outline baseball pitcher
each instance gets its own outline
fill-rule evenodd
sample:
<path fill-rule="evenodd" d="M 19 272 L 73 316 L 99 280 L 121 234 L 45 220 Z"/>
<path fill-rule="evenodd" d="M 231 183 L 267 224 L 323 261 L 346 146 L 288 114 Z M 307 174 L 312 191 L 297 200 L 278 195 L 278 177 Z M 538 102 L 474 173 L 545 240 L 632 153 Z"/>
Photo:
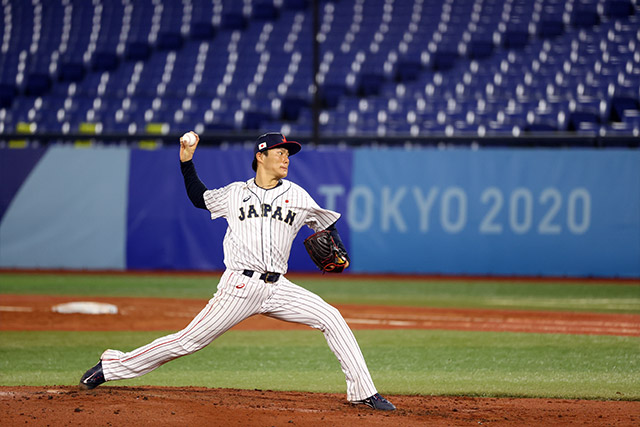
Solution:
<path fill-rule="evenodd" d="M 320 207 L 303 188 L 286 179 L 291 157 L 301 150 L 299 142 L 287 140 L 281 133 L 267 133 L 260 136 L 255 144 L 252 166 L 256 176 L 244 182 L 234 182 L 218 189 L 207 189 L 198 176 L 192 160 L 200 137 L 192 131 L 181 138 L 180 152 L 181 168 L 188 196 L 195 207 L 208 210 L 212 220 L 223 217 L 229 224 L 223 242 L 225 269 L 214 296 L 186 328 L 174 334 L 159 338 L 149 344 L 126 353 L 111 349 L 104 351 L 99 362 L 82 376 L 80 386 L 86 389 L 93 389 L 104 382 L 141 376 L 174 359 L 200 350 L 237 324 L 250 316 L 261 314 L 286 321 L 304 324 L 322 331 L 330 348 L 336 356 L 346 377 L 348 400 L 354 404 L 363 404 L 378 410 L 394 410 L 395 406 L 377 392 L 357 341 L 339 311 L 315 294 L 291 282 L 285 277 L 292 242 L 303 225 L 310 226 L 316 233 L 304 244 L 315 263 L 326 272 L 342 272 L 349 264 L 349 258 L 335 226 L 340 214 Z"/>

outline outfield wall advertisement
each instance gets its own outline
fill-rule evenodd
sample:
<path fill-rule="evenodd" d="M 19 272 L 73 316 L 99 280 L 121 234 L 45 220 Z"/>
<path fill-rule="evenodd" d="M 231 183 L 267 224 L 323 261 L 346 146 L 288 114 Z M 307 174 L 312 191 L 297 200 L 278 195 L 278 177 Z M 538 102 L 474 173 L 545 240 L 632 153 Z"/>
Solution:
<path fill-rule="evenodd" d="M 640 158 L 636 152 L 504 150 L 460 151 L 420 151 L 412 154 L 400 151 L 383 152 L 367 150 L 356 153 L 351 194 L 348 198 L 354 264 L 367 271 L 384 271 L 391 262 L 399 271 L 416 273 L 437 272 L 448 274 L 555 275 L 637 276 L 640 266 Z"/>
<path fill-rule="evenodd" d="M 352 272 L 485 275 L 640 277 L 640 152 L 633 150 L 509 150 L 365 149 L 347 150 L 304 150 L 292 158 L 289 178 L 306 188 L 319 204 L 344 214 L 337 225 L 352 256 Z M 222 241 L 227 223 L 222 219 L 211 221 L 207 212 L 193 207 L 185 194 L 176 149 L 132 150 L 125 148 L 95 148 L 82 150 L 65 147 L 52 147 L 48 149 L 0 150 L 0 267 L 19 268 L 222 270 Z M 209 189 L 251 177 L 251 152 L 244 149 L 223 149 L 200 147 L 195 160 L 198 173 Z M 314 271 L 301 242 L 312 230 L 304 229 L 294 243 L 290 263 L 290 271 Z"/>

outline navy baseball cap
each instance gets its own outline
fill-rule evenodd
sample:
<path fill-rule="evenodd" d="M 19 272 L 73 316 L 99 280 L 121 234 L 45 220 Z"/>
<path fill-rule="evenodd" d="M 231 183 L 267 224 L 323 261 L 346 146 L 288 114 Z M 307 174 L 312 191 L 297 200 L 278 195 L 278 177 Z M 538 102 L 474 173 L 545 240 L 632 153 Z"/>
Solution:
<path fill-rule="evenodd" d="M 279 147 L 284 147 L 289 151 L 289 155 L 293 155 L 297 153 L 301 150 L 301 145 L 299 142 L 287 140 L 283 134 L 276 132 L 270 132 L 259 136 L 254 147 L 254 156 L 252 164 L 253 171 L 257 171 L 257 161 L 255 157 L 256 153 Z"/>

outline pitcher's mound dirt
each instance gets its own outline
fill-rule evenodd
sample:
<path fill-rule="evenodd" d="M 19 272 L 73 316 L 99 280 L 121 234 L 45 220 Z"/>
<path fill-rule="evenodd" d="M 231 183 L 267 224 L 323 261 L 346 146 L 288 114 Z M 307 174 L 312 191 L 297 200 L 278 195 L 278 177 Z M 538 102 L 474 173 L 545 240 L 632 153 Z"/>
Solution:
<path fill-rule="evenodd" d="M 85 425 L 118 426 L 335 426 L 519 426 L 542 425 L 637 426 L 640 422 L 640 402 L 589 401 L 575 400 L 402 396 L 387 396 L 399 409 L 393 412 L 382 412 L 346 403 L 343 395 L 276 391 L 192 388 L 131 387 L 102 386 L 90 391 L 82 391 L 74 387 L 0 387 L 0 416 L 6 426 L 28 425 L 41 426 Z"/>

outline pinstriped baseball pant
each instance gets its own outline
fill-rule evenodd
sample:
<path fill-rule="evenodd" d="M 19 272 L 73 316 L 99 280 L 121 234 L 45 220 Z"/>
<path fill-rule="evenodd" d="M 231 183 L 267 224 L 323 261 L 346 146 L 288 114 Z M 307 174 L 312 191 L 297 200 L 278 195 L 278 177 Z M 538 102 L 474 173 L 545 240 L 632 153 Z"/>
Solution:
<path fill-rule="evenodd" d="M 221 279 L 216 293 L 200 313 L 181 331 L 155 340 L 151 343 L 127 353 L 116 350 L 106 350 L 101 357 L 104 374 L 107 381 L 137 377 L 150 372 L 161 365 L 179 357 L 193 353 L 203 348 L 241 321 L 255 314 L 262 314 L 286 321 L 304 324 L 322 331 L 330 348 L 336 356 L 346 377 L 347 389 L 347 399 L 353 401 L 365 399 L 377 392 L 356 339 L 339 311 L 311 292 L 291 282 L 283 276 L 275 283 L 266 283 L 258 279 L 259 274 L 255 273 L 252 279 L 238 271 L 226 270 Z"/>

